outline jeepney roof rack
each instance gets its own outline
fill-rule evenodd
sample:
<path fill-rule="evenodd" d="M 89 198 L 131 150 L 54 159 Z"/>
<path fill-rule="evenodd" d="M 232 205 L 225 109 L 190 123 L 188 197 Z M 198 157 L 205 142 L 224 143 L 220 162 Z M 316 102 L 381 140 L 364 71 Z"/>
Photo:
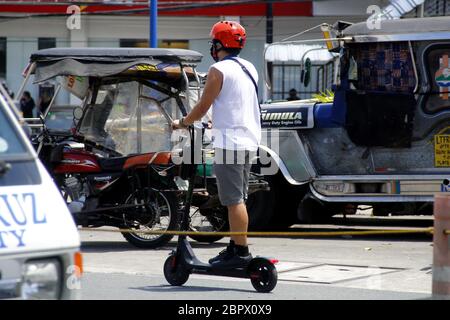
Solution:
<path fill-rule="evenodd" d="M 449 27 L 450 23 L 450 17 L 439 17 L 417 18 L 403 19 L 381 20 L 378 28 L 368 25 L 366 21 L 350 25 L 342 31 L 342 36 L 346 38 L 354 38 L 349 42 L 373 42 L 396 41 L 410 41 L 433 40 L 446 40 L 450 39 L 450 31 Z"/>

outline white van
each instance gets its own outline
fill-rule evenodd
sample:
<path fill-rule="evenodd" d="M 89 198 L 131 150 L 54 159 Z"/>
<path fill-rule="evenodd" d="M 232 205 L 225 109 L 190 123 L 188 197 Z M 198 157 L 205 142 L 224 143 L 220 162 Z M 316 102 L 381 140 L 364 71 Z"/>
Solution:
<path fill-rule="evenodd" d="M 69 299 L 78 298 L 80 294 L 82 263 L 79 235 L 70 213 L 60 193 L 34 151 L 18 121 L 14 106 L 3 88 L 0 86 L 0 298 L 45 299 Z"/>

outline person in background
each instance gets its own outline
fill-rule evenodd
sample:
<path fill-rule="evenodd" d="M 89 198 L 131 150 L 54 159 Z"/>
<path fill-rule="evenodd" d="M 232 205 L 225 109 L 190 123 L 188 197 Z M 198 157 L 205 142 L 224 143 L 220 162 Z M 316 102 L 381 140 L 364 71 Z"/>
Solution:
<path fill-rule="evenodd" d="M 48 93 L 44 92 L 43 93 L 39 100 L 39 109 L 38 111 L 43 115 L 44 115 L 51 101 L 51 98 Z"/>
<path fill-rule="evenodd" d="M 289 92 L 289 97 L 285 99 L 289 101 L 300 100 L 300 97 L 298 97 L 297 92 L 295 88 L 292 88 Z"/>
<path fill-rule="evenodd" d="M 20 106 L 23 116 L 23 118 L 33 118 L 33 111 L 35 107 L 35 103 L 29 91 L 25 91 L 22 96 L 21 100 L 20 101 Z"/>

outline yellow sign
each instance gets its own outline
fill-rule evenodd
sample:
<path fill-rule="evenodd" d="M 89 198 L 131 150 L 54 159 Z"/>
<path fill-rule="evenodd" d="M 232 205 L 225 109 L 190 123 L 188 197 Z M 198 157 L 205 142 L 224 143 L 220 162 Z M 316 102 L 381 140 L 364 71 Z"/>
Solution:
<path fill-rule="evenodd" d="M 137 65 L 133 68 L 138 71 L 150 71 L 155 72 L 153 71 L 158 71 L 158 70 L 155 66 L 151 65 L 147 65 L 141 64 L 143 65 Z"/>
<path fill-rule="evenodd" d="M 434 143 L 435 157 L 435 167 L 450 167 L 450 135 L 435 135 L 434 137 L 435 145 Z"/>

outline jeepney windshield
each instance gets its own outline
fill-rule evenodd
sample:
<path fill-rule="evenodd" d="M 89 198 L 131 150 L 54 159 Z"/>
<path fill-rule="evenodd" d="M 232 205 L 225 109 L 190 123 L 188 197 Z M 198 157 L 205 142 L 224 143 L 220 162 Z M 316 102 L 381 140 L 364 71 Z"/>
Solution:
<path fill-rule="evenodd" d="M 79 132 L 88 139 L 115 151 L 123 155 L 171 150 L 171 131 L 169 119 L 176 115 L 177 105 L 175 98 L 165 93 L 144 85 L 136 81 L 130 81 L 101 85 L 97 91 L 95 102 L 86 106 L 86 110 L 80 124 Z"/>

